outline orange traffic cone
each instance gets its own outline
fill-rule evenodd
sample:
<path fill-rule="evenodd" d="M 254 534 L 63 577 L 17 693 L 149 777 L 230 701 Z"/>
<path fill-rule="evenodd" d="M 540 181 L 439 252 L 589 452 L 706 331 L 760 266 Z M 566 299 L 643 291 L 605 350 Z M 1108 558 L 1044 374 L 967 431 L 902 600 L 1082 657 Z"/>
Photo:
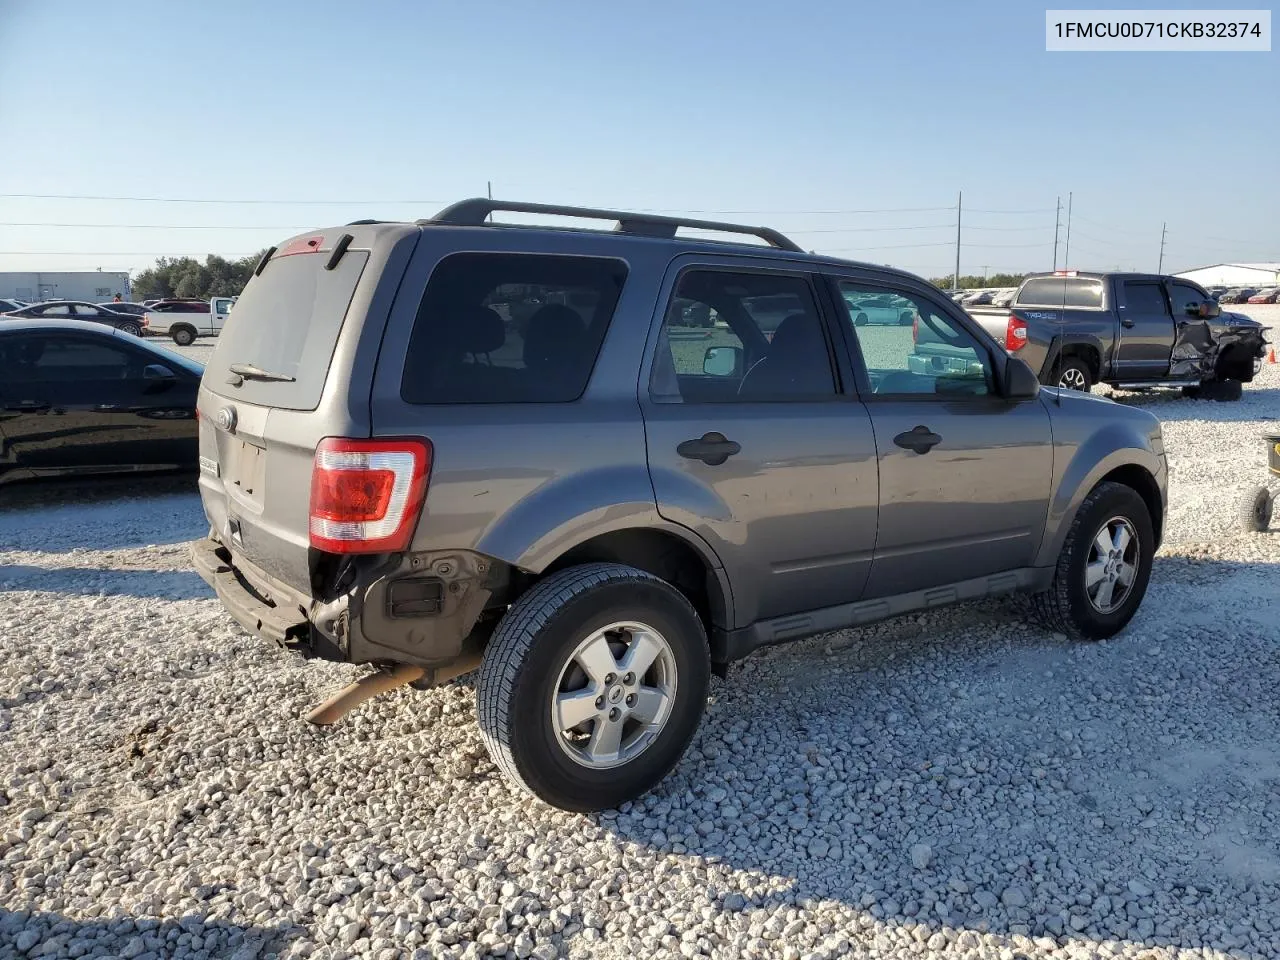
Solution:
<path fill-rule="evenodd" d="M 1275 364 L 1277 361 L 1274 347 L 1270 347 L 1268 353 L 1268 363 Z"/>

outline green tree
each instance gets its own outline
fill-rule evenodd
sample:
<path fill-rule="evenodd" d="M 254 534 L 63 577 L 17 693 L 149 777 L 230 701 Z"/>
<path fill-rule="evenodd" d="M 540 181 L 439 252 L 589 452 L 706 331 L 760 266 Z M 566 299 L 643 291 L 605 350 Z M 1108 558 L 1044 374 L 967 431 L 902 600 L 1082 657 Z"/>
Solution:
<path fill-rule="evenodd" d="M 132 282 L 132 295 L 138 300 L 173 297 L 187 297 L 205 299 L 215 296 L 237 296 L 242 292 L 262 254 L 261 253 L 233 260 L 211 254 L 202 262 L 190 257 L 158 259 L 154 266 L 141 272 Z"/>

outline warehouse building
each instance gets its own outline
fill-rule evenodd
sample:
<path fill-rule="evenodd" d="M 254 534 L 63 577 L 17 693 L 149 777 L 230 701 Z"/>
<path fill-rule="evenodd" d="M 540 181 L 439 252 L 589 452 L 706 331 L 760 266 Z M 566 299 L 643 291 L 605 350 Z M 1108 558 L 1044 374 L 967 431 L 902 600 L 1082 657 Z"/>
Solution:
<path fill-rule="evenodd" d="M 0 297 L 32 302 L 55 299 L 105 302 L 119 294 L 124 301 L 129 299 L 130 286 L 128 272 L 87 271 L 83 272 L 0 272 Z"/>
<path fill-rule="evenodd" d="M 1231 287 L 1254 287 L 1258 288 L 1280 284 L 1280 262 L 1249 262 L 1247 263 L 1224 263 L 1200 267 L 1180 272 L 1174 275 L 1193 281 L 1204 287 L 1219 285 Z"/>

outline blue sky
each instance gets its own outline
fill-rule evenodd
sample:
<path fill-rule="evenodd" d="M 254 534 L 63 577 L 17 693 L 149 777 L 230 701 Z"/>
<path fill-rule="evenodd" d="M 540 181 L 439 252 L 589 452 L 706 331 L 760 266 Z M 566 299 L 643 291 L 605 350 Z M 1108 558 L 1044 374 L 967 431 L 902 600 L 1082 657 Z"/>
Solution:
<path fill-rule="evenodd" d="M 1224 260 L 1280 259 L 1279 53 L 1052 54 L 1044 52 L 1044 6 L 1024 3 L 577 2 L 175 2 L 0 0 L 0 269 L 142 269 L 159 254 L 247 254 L 304 228 L 364 217 L 415 218 L 493 185 L 496 197 L 685 212 L 768 223 L 790 233 L 805 247 L 935 275 L 951 272 L 955 255 L 955 195 L 965 192 L 961 271 L 1047 268 L 1052 261 L 1055 199 L 1074 193 L 1071 266 L 1156 269 L 1162 222 L 1168 221 L 1167 270 Z M 28 198 L 14 193 L 264 202 L 185 203 Z"/>

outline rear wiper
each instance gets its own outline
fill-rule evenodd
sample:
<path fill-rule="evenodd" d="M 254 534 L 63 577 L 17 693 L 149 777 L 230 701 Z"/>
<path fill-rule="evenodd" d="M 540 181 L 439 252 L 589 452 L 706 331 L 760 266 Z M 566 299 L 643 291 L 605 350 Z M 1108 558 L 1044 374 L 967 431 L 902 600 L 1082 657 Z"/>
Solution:
<path fill-rule="evenodd" d="M 296 378 L 286 374 L 265 370 L 253 363 L 233 363 L 227 369 L 236 376 L 230 379 L 233 385 L 239 385 L 238 381 L 245 379 L 273 382 L 295 382 Z"/>

